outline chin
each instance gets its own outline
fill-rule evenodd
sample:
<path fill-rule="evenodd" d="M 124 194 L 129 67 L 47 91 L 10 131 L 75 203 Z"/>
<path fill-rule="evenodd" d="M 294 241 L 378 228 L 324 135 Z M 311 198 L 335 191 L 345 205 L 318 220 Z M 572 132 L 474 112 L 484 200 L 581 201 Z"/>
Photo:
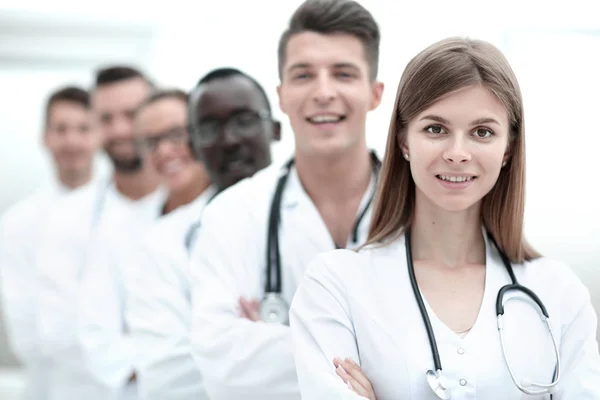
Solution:
<path fill-rule="evenodd" d="M 436 206 L 445 211 L 451 213 L 460 213 L 468 211 L 474 208 L 479 205 L 479 202 L 471 199 L 449 198 L 445 196 L 439 196 L 433 202 Z"/>
<path fill-rule="evenodd" d="M 319 156 L 329 157 L 338 155 L 343 154 L 351 147 L 350 144 L 344 141 L 336 140 L 317 140 L 319 141 L 314 141 L 307 146 L 307 152 L 313 155 L 321 155 Z"/>

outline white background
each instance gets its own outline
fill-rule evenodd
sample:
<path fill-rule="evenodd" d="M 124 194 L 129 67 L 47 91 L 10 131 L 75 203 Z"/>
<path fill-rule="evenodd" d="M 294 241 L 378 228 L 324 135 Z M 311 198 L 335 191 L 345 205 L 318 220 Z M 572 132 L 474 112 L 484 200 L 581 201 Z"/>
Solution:
<path fill-rule="evenodd" d="M 511 63 L 521 84 L 525 101 L 528 168 L 527 181 L 526 233 L 533 244 L 545 254 L 569 262 L 592 291 L 596 308 L 600 311 L 600 204 L 598 167 L 600 147 L 600 74 L 598 68 L 600 57 L 600 2 L 574 0 L 557 2 L 529 1 L 482 2 L 478 1 L 431 1 L 363 0 L 381 25 L 382 37 L 379 78 L 386 84 L 382 105 L 371 114 L 368 123 L 368 142 L 382 154 L 397 84 L 405 64 L 423 47 L 450 35 L 459 35 L 488 40 L 500 47 Z M 276 50 L 278 39 L 299 0 L 201 0 L 191 1 L 173 0 L 155 4 L 126 0 L 107 0 L 88 2 L 59 0 L 47 1 L 23 0 L 12 2 L 0 1 L 0 211 L 50 177 L 52 172 L 40 145 L 43 104 L 49 90 L 65 83 L 90 84 L 94 67 L 101 64 L 126 61 L 143 68 L 161 84 L 189 89 L 207 70 L 222 66 L 238 67 L 255 76 L 265 87 L 284 126 L 283 141 L 274 148 L 276 161 L 282 160 L 293 151 L 292 135 L 287 120 L 278 110 L 275 88 L 278 83 Z M 105 168 L 104 160 L 99 160 L 99 169 Z"/>

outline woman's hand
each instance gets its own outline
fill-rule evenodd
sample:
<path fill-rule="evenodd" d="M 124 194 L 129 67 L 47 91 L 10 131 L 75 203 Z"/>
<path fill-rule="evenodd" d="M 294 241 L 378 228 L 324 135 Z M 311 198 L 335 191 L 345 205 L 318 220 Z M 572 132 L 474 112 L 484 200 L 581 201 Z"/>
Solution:
<path fill-rule="evenodd" d="M 261 321 L 260 312 L 260 304 L 257 299 L 247 300 L 243 297 L 239 297 L 239 304 L 241 312 L 240 316 L 254 322 Z"/>
<path fill-rule="evenodd" d="M 342 360 L 336 357 L 333 361 L 334 365 L 336 368 L 336 373 L 340 376 L 350 389 L 359 395 L 370 400 L 376 400 L 375 394 L 370 382 L 362 370 L 354 361 L 349 358 Z"/>

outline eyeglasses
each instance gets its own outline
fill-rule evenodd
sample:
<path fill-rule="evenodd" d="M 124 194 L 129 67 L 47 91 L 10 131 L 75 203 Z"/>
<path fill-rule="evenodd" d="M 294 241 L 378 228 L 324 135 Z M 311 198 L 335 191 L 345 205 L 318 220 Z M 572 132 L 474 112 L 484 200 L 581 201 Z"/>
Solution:
<path fill-rule="evenodd" d="M 246 111 L 236 114 L 225 120 L 208 119 L 199 121 L 191 130 L 194 134 L 191 139 L 195 147 L 200 148 L 212 145 L 217 142 L 225 131 L 232 135 L 241 138 L 252 138 L 261 132 L 262 122 L 272 120 L 270 113 L 265 111 Z"/>
<path fill-rule="evenodd" d="M 154 152 L 158 147 L 163 140 L 165 140 L 171 144 L 176 145 L 187 144 L 189 140 L 189 136 L 187 128 L 183 127 L 175 127 L 157 135 L 148 136 L 143 138 L 139 138 L 136 143 L 141 150 L 145 151 Z"/>

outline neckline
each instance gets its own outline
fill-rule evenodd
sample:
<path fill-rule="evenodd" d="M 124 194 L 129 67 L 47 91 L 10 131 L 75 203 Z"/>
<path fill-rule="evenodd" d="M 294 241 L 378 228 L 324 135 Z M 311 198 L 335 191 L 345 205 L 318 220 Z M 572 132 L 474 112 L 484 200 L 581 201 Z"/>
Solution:
<path fill-rule="evenodd" d="M 491 278 L 490 276 L 492 269 L 493 261 L 491 255 L 491 248 L 485 231 L 483 232 L 485 244 L 485 266 L 484 291 L 480 306 L 474 323 L 462 338 L 461 335 L 453 330 L 440 319 L 430 305 L 421 289 L 419 287 L 419 291 L 434 331 L 438 328 L 442 330 L 444 337 L 451 337 L 453 341 L 458 341 L 462 343 L 469 342 L 471 337 L 474 336 L 474 331 L 477 332 L 483 323 L 482 321 L 486 316 L 486 310 L 490 310 L 493 309 L 491 302 L 490 285 Z"/>

